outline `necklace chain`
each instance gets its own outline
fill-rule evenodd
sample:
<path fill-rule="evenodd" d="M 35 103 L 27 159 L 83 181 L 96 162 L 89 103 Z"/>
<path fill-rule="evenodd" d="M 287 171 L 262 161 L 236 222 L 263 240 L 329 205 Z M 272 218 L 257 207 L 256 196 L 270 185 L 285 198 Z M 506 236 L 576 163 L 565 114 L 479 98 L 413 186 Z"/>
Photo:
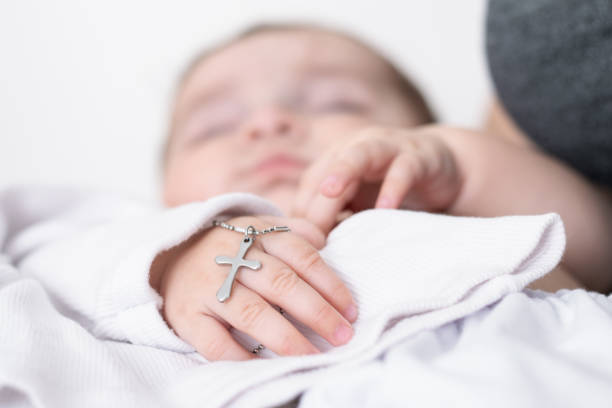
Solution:
<path fill-rule="evenodd" d="M 246 228 L 239 227 L 217 220 L 213 220 L 212 223 L 213 226 L 218 226 L 229 230 L 234 231 L 248 235 L 262 235 L 273 232 L 286 232 L 290 231 L 290 228 L 286 226 L 274 226 L 264 229 L 260 231 L 255 229 L 253 226 L 249 226 Z"/>

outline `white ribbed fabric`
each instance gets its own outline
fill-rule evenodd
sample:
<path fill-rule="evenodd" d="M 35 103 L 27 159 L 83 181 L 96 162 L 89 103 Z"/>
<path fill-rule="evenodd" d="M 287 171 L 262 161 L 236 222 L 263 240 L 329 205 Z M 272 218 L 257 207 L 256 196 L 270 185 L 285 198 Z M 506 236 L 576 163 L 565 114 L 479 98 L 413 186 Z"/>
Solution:
<path fill-rule="evenodd" d="M 193 348 L 179 339 L 168 329 L 159 312 L 162 299 L 149 285 L 148 271 L 153 260 L 157 254 L 182 242 L 200 229 L 209 227 L 213 217 L 223 214 L 281 214 L 278 209 L 266 201 L 253 195 L 236 193 L 216 197 L 205 202 L 196 202 L 172 209 L 160 209 L 111 195 L 63 189 L 26 187 L 6 190 L 0 196 L 0 233 L 2 252 L 13 264 L 18 266 L 22 276 L 34 278 L 42 284 L 59 310 L 79 323 L 97 337 L 147 345 L 182 352 L 193 352 Z"/>
<path fill-rule="evenodd" d="M 349 285 L 359 303 L 360 315 L 353 340 L 347 345 L 313 357 L 261 359 L 244 363 L 226 362 L 207 364 L 190 346 L 176 337 L 159 315 L 161 300 L 148 284 L 148 271 L 154 257 L 161 251 L 181 243 L 220 214 L 280 214 L 271 203 L 249 194 L 235 193 L 170 209 L 161 209 L 103 195 L 45 188 L 10 189 L 0 194 L 0 241 L 4 263 L 0 264 L 0 400 L 2 406 L 80 407 L 187 406 L 267 406 L 286 401 L 328 375 L 367 363 L 418 333 L 460 319 L 520 289 L 551 270 L 560 261 L 565 241 L 562 223 L 557 215 L 481 218 L 454 217 L 407 211 L 381 210 L 364 211 L 346 220 L 331 233 L 321 255 Z M 305 328 L 301 328 L 322 350 L 330 347 Z M 237 333 L 243 343 L 253 341 Z"/>

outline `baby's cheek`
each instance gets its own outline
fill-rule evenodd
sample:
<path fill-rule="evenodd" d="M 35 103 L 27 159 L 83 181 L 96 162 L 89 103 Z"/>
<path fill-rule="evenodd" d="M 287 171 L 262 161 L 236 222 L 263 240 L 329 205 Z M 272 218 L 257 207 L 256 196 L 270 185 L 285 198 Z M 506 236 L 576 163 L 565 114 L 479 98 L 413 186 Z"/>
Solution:
<path fill-rule="evenodd" d="M 213 163 L 204 159 L 190 158 L 177 161 L 168 167 L 164 181 L 164 202 L 169 206 L 174 206 L 191 202 L 204 200 L 216 195 L 226 192 L 226 188 L 230 184 L 227 178 L 228 172 L 221 168 L 215 168 Z"/>

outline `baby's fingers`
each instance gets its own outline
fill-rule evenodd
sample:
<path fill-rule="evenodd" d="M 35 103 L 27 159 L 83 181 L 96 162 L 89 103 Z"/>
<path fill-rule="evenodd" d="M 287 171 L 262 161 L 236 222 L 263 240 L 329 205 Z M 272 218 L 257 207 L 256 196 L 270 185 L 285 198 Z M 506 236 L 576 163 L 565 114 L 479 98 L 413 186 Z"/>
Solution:
<path fill-rule="evenodd" d="M 352 336 L 353 332 L 351 326 L 334 307 L 323 298 L 316 290 L 303 280 L 288 266 L 274 256 L 261 252 L 254 251 L 250 253 L 260 259 L 264 266 L 259 271 L 244 270 L 240 276 L 240 282 L 257 292 L 270 303 L 279 306 L 296 319 L 312 329 L 334 346 L 339 346 L 348 342 Z"/>
<path fill-rule="evenodd" d="M 399 155 L 390 165 L 379 192 L 375 207 L 378 208 L 398 208 L 403 200 L 414 184 L 424 176 L 425 168 L 423 163 L 417 155 L 405 153 Z"/>
<path fill-rule="evenodd" d="M 253 354 L 244 349 L 233 337 L 225 326 L 214 317 L 207 315 L 198 313 L 193 320 L 184 325 L 178 334 L 188 342 L 203 356 L 209 361 L 230 360 L 248 360 L 256 357 Z"/>
<path fill-rule="evenodd" d="M 291 323 L 260 296 L 239 282 L 234 282 L 231 297 L 223 303 L 213 301 L 207 305 L 214 313 L 237 329 L 249 335 L 277 354 L 283 356 L 311 354 L 315 354 L 319 352 Z"/>
<path fill-rule="evenodd" d="M 340 196 L 331 198 L 319 193 L 314 196 L 304 216 L 319 228 L 326 234 L 337 224 L 339 214 L 343 212 L 349 202 L 351 202 L 358 192 L 360 184 L 357 180 L 349 184 Z"/>
<path fill-rule="evenodd" d="M 296 235 L 286 234 L 271 234 L 262 240 L 265 251 L 279 259 L 290 267 L 294 271 L 350 322 L 355 322 L 358 313 L 356 305 L 348 288 L 336 274 L 323 260 L 316 249 Z"/>
<path fill-rule="evenodd" d="M 325 196 L 332 198 L 340 196 L 347 188 L 351 183 L 363 180 L 376 180 L 382 177 L 390 161 L 394 158 L 397 153 L 397 148 L 395 144 L 374 135 L 375 130 L 364 131 L 364 135 L 348 146 L 337 155 L 336 159 L 326 171 L 326 175 L 319 187 L 321 193 Z"/>
<path fill-rule="evenodd" d="M 291 215 L 295 217 L 305 217 L 314 196 L 320 194 L 319 190 L 321 182 L 327 173 L 326 172 L 333 157 L 332 153 L 328 152 L 319 158 L 306 170 L 302 176 L 296 193 Z"/>
<path fill-rule="evenodd" d="M 421 135 L 416 134 L 404 146 L 401 153 L 393 160 L 386 174 L 377 199 L 376 208 L 409 208 L 415 210 L 425 210 L 434 211 L 446 209 L 455 199 L 461 187 L 461 180 L 454 156 L 448 147 L 432 135 Z"/>

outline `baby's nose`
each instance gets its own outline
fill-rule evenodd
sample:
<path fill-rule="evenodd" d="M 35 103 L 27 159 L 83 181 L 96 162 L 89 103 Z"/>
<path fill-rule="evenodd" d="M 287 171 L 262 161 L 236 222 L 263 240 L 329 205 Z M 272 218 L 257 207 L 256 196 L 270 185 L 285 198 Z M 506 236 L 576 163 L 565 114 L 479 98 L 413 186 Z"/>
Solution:
<path fill-rule="evenodd" d="M 287 110 L 279 107 L 266 107 L 253 112 L 245 128 L 245 135 L 249 140 L 253 140 L 268 137 L 297 137 L 300 131 L 297 117 Z"/>

